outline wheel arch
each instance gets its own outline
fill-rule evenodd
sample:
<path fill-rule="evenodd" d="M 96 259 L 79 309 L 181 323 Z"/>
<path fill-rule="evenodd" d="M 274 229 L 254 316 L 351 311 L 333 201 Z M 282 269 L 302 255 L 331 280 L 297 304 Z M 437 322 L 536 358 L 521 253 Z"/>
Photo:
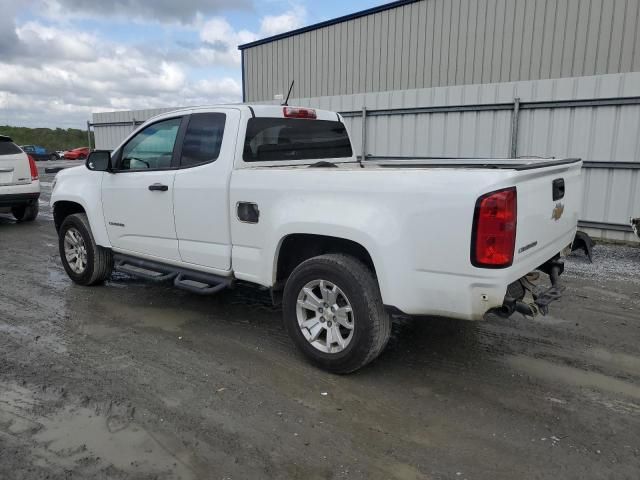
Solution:
<path fill-rule="evenodd" d="M 80 203 L 72 201 L 64 200 L 56 201 L 53 205 L 53 211 L 54 223 L 57 233 L 66 218 L 70 215 L 80 213 L 85 213 L 86 215 L 86 210 Z"/>
<path fill-rule="evenodd" d="M 301 263 L 313 257 L 330 253 L 341 253 L 355 257 L 368 267 L 377 279 L 376 266 L 372 256 L 366 247 L 360 243 L 347 238 L 309 233 L 292 233 L 284 236 L 279 242 L 274 259 L 274 290 L 281 290 L 284 284 L 294 269 Z"/>

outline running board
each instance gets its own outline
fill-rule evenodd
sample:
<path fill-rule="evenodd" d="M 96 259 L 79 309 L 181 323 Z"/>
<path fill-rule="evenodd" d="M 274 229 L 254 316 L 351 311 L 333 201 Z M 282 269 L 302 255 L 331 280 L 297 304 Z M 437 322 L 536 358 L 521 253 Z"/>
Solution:
<path fill-rule="evenodd" d="M 212 295 L 233 285 L 233 278 L 208 273 L 185 269 L 153 261 L 138 258 L 116 253 L 114 256 L 114 270 L 147 280 L 158 282 L 173 280 L 174 286 L 200 295 Z"/>

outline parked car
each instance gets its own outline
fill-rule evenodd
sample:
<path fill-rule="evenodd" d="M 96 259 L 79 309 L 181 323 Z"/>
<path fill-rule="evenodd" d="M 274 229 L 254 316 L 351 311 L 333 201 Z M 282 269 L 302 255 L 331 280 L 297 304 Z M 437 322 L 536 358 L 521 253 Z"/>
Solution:
<path fill-rule="evenodd" d="M 33 157 L 27 154 L 13 142 L 10 137 L 0 135 L 0 213 L 11 213 L 19 221 L 33 221 L 38 216 L 40 189 L 38 170 Z"/>
<path fill-rule="evenodd" d="M 70 160 L 82 160 L 87 158 L 91 150 L 87 147 L 82 147 L 74 149 L 64 152 L 64 158 Z"/>
<path fill-rule="evenodd" d="M 545 313 L 550 302 L 560 296 L 561 253 L 567 253 L 576 232 L 581 199 L 581 160 L 573 159 L 458 160 L 434 163 L 358 162 L 341 116 L 334 112 L 284 106 L 243 105 L 179 110 L 154 117 L 132 134 L 114 151 L 93 151 L 84 166 L 67 169 L 57 174 L 51 198 L 62 263 L 70 279 L 83 286 L 102 283 L 115 270 L 160 281 L 172 281 L 175 286 L 200 294 L 212 294 L 243 280 L 271 290 L 275 303 L 282 303 L 284 322 L 294 342 L 315 365 L 340 374 L 355 371 L 378 356 L 390 337 L 391 315 L 433 315 L 480 321 L 488 311 L 509 315 L 516 311 L 531 315 Z M 536 268 L 549 275 L 551 286 L 534 285 L 526 275 Z"/>
<path fill-rule="evenodd" d="M 67 152 L 63 151 L 57 151 L 55 152 L 58 159 L 64 159 L 64 154 Z"/>
<path fill-rule="evenodd" d="M 40 161 L 57 160 L 58 156 L 56 152 L 50 152 L 44 147 L 39 146 L 35 145 L 23 145 L 21 147 L 24 152 L 32 156 L 35 160 Z"/>

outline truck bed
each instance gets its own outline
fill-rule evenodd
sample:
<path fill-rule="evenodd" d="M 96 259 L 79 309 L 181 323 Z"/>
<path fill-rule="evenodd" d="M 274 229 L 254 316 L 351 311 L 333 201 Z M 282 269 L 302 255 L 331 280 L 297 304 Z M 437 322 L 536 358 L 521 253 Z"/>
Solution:
<path fill-rule="evenodd" d="M 238 278 L 272 286 L 272 260 L 283 237 L 294 232 L 344 238 L 362 245 L 370 254 L 378 275 L 382 297 L 385 303 L 411 315 L 439 315 L 464 319 L 480 320 L 488 309 L 502 305 L 507 286 L 551 259 L 572 243 L 575 234 L 582 196 L 581 163 L 580 159 L 422 159 L 377 159 L 364 161 L 363 168 L 356 162 L 326 162 L 316 165 L 266 165 L 246 167 L 233 171 L 231 185 L 231 206 L 250 197 L 260 208 L 260 222 L 256 225 L 232 224 L 234 270 Z M 517 232 L 513 264 L 504 268 L 476 268 L 470 260 L 476 202 L 482 195 L 508 188 L 517 189 Z M 552 191 L 555 180 L 562 180 L 566 189 L 561 198 L 555 198 Z M 335 169 L 326 163 L 337 163 Z"/>

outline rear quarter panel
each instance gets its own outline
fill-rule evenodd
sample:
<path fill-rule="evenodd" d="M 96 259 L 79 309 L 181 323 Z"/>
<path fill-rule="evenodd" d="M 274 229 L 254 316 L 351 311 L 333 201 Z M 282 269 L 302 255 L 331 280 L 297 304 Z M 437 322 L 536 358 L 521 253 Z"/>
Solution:
<path fill-rule="evenodd" d="M 316 168 L 246 168 L 233 171 L 231 185 L 231 226 L 233 248 L 232 263 L 237 277 L 270 286 L 274 283 L 275 263 L 280 243 L 288 234 L 303 233 L 333 236 L 354 241 L 366 248 L 374 262 L 384 300 L 391 304 L 397 293 L 410 287 L 412 272 L 427 270 L 452 274 L 459 271 L 469 275 L 469 245 L 475 200 L 480 193 L 498 187 L 501 177 L 508 178 L 503 172 L 441 169 L 422 170 L 372 169 L 361 170 Z M 235 208 L 240 201 L 257 203 L 260 210 L 259 224 L 244 224 L 237 219 Z"/>

